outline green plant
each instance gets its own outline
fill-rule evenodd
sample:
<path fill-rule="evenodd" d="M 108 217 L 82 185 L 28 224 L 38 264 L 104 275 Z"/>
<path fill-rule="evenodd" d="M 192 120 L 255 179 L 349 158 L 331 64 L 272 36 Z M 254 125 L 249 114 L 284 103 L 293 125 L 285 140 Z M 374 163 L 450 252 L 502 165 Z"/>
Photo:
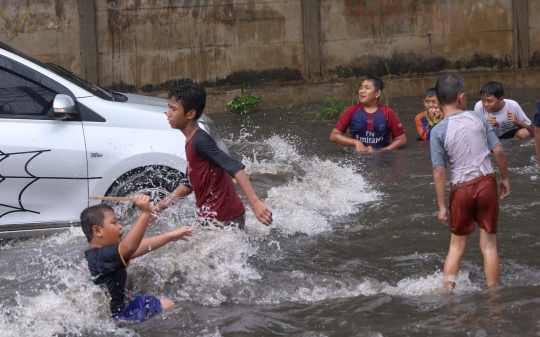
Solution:
<path fill-rule="evenodd" d="M 247 113 L 253 110 L 247 106 L 253 105 L 259 102 L 262 98 L 252 95 L 244 95 L 245 82 L 243 83 L 241 92 L 241 96 L 236 97 L 231 101 L 227 103 L 227 108 L 234 114 L 242 114 Z"/>
<path fill-rule="evenodd" d="M 329 97 L 328 96 L 322 104 L 310 105 L 305 111 L 301 112 L 299 117 L 294 119 L 302 121 L 334 121 L 346 110 L 349 105 L 345 102 Z"/>
<path fill-rule="evenodd" d="M 391 74 L 390 70 L 390 66 L 389 66 L 388 62 L 384 62 L 386 63 L 384 65 L 388 76 L 392 75 Z"/>

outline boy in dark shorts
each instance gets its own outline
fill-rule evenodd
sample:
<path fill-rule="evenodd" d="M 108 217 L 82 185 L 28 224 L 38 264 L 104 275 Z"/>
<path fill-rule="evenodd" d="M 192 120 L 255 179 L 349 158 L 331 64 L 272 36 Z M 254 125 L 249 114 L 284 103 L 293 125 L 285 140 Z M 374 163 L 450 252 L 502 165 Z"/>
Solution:
<path fill-rule="evenodd" d="M 86 236 L 89 243 L 89 249 L 85 251 L 85 257 L 88 263 L 88 268 L 95 284 L 106 286 L 110 300 L 110 308 L 112 317 L 117 320 L 140 322 L 174 305 L 173 301 L 169 299 L 158 299 L 152 296 L 140 295 L 130 301 L 129 283 L 126 269 L 132 259 L 148 253 L 172 241 L 187 240 L 186 236 L 193 236 L 193 229 L 186 227 L 180 228 L 165 234 L 143 239 L 151 214 L 150 196 L 142 195 L 137 195 L 134 202 L 142 212 L 124 239 L 122 239 L 123 230 L 117 219 L 114 210 L 106 204 L 100 204 L 86 208 L 81 214 L 81 227 Z"/>
<path fill-rule="evenodd" d="M 437 96 L 446 117 L 431 131 L 431 152 L 434 180 L 439 209 L 438 218 L 450 229 L 451 235 L 450 247 L 444 266 L 444 286 L 449 293 L 455 288 L 455 279 L 459 272 L 462 257 L 465 251 L 469 234 L 475 231 L 475 221 L 480 229 L 480 246 L 484 260 L 484 269 L 488 288 L 498 284 L 500 271 L 496 242 L 497 224 L 499 211 L 496 178 L 490 160 L 490 153 L 492 151 L 501 173 L 500 192 L 500 199 L 506 198 L 510 191 L 506 157 L 500 141 L 484 116 L 477 112 L 466 111 L 466 102 L 465 85 L 460 78 L 452 74 L 440 76 L 436 85 Z M 450 218 L 449 220 L 445 198 L 446 168 L 447 158 L 452 167 L 452 185 L 450 195 Z"/>
<path fill-rule="evenodd" d="M 480 91 L 481 100 L 476 103 L 474 110 L 483 114 L 494 129 L 497 135 L 501 139 L 509 139 L 513 138 L 526 139 L 530 138 L 532 130 L 531 123 L 518 103 L 513 100 L 504 98 L 504 89 L 501 83 L 494 81 L 490 81 L 485 84 Z"/>
<path fill-rule="evenodd" d="M 444 114 L 440 109 L 439 103 L 436 96 L 436 92 L 435 88 L 431 88 L 426 91 L 423 103 L 426 110 L 418 114 L 415 118 L 415 122 L 417 130 L 418 136 L 417 141 L 425 140 L 430 140 L 430 131 L 444 118 Z"/>
<path fill-rule="evenodd" d="M 169 109 L 167 113 L 168 121 L 172 128 L 181 130 L 186 139 L 185 150 L 187 161 L 187 168 L 186 177 L 174 191 L 152 208 L 153 219 L 165 209 L 187 195 L 194 191 L 198 210 L 199 220 L 202 225 L 233 226 L 243 229 L 245 224 L 245 209 L 243 203 L 237 193 L 232 178 L 234 178 L 245 194 L 252 207 L 254 214 L 260 222 L 267 226 L 272 225 L 272 212 L 257 196 L 244 170 L 244 165 L 221 150 L 209 134 L 198 127 L 198 120 L 203 112 L 206 102 L 206 93 L 204 88 L 194 83 L 187 83 L 171 90 L 169 94 Z"/>

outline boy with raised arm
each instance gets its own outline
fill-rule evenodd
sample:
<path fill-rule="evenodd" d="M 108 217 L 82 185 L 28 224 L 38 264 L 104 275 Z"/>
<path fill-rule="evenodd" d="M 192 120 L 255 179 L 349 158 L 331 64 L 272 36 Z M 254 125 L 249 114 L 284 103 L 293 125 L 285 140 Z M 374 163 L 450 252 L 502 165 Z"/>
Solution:
<path fill-rule="evenodd" d="M 157 215 L 165 209 L 187 195 L 194 191 L 198 210 L 199 221 L 203 226 L 214 225 L 219 227 L 228 226 L 236 227 L 243 229 L 245 225 L 245 209 L 243 203 L 237 193 L 232 178 L 234 178 L 245 194 L 252 207 L 254 214 L 260 222 L 267 226 L 272 225 L 272 212 L 257 196 L 244 170 L 244 165 L 221 150 L 209 134 L 198 127 L 198 120 L 203 112 L 206 102 L 206 93 L 204 88 L 194 83 L 187 83 L 171 90 L 169 94 L 169 108 L 167 114 L 168 121 L 172 128 L 180 130 L 186 138 L 185 151 L 187 162 L 187 168 L 186 177 L 174 191 L 154 206 L 152 214 Z"/>
<path fill-rule="evenodd" d="M 494 81 L 490 81 L 485 84 L 480 91 L 481 100 L 476 103 L 474 110 L 483 114 L 493 128 L 500 139 L 509 139 L 513 138 L 526 139 L 530 138 L 532 130 L 531 122 L 517 102 L 513 100 L 504 98 L 504 89 L 501 83 Z"/>
<path fill-rule="evenodd" d="M 140 295 L 131 301 L 127 272 L 130 260 L 155 250 L 172 241 L 187 240 L 187 236 L 193 236 L 193 229 L 185 227 L 160 235 L 143 239 L 151 214 L 150 197 L 145 195 L 137 195 L 134 202 L 142 212 L 131 229 L 122 240 L 123 228 L 118 222 L 115 212 L 111 207 L 105 204 L 100 204 L 86 208 L 81 214 L 81 227 L 89 243 L 89 249 L 85 251 L 85 257 L 88 263 L 88 268 L 95 284 L 106 286 L 110 300 L 110 308 L 112 317 L 119 320 L 140 322 L 174 305 L 173 301 L 169 299 L 158 299 L 152 296 Z"/>
<path fill-rule="evenodd" d="M 480 246 L 484 260 L 484 269 L 488 288 L 495 286 L 499 283 L 500 268 L 496 242 L 497 225 L 499 209 L 496 178 L 490 160 L 490 152 L 492 152 L 499 167 L 501 175 L 500 190 L 501 194 L 500 199 L 506 198 L 510 191 L 506 157 L 500 141 L 484 116 L 477 112 L 466 111 L 466 95 L 464 82 L 454 74 L 440 76 L 436 86 L 437 97 L 446 117 L 431 132 L 431 152 L 434 180 L 439 209 L 438 219 L 448 227 L 451 233 L 450 247 L 444 266 L 444 286 L 449 293 L 455 288 L 455 279 L 459 272 L 462 257 L 465 251 L 469 234 L 475 231 L 475 221 L 480 229 Z M 446 171 L 447 159 L 452 168 L 452 185 L 450 193 L 450 217 L 449 219 L 445 198 Z"/>

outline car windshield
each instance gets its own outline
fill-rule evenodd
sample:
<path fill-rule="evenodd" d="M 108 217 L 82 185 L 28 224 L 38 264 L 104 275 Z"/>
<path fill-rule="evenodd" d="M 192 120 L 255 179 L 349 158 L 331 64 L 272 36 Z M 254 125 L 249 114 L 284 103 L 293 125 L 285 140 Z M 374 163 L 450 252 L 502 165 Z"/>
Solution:
<path fill-rule="evenodd" d="M 62 67 L 51 63 L 45 63 L 35 58 L 25 54 L 10 46 L 0 42 L 0 48 L 4 49 L 44 68 L 80 87 L 103 99 L 113 101 L 124 101 L 128 100 L 125 96 L 102 87 L 89 81 Z"/>

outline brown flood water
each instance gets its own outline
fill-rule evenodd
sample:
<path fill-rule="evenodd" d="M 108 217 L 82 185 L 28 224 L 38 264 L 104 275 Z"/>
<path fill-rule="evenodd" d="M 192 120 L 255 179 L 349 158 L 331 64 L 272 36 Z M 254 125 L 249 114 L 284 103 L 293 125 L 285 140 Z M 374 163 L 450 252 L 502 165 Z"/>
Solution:
<path fill-rule="evenodd" d="M 422 97 L 389 98 L 389 105 L 397 111 L 406 131 L 409 146 L 399 151 L 359 156 L 328 141 L 334 122 L 294 122 L 302 106 L 255 112 L 246 116 L 212 115 L 233 156 L 242 159 L 257 193 L 273 209 L 275 222 L 271 229 L 262 227 L 249 212 L 245 232 L 197 230 L 192 241 L 172 244 L 133 262 L 129 272 L 135 282 L 133 292 L 172 297 L 180 307 L 138 325 L 116 326 L 108 319 L 108 302 L 100 289 L 89 282 L 80 269 L 85 243 L 80 227 L 61 235 L 15 242 L 0 247 L 0 331 L 3 336 L 89 336 L 427 336 L 540 336 L 540 169 L 536 162 L 533 140 L 503 140 L 509 163 L 512 194 L 500 204 L 498 244 L 501 262 L 501 288 L 486 291 L 477 231 L 471 235 L 454 296 L 442 294 L 442 270 L 450 235 L 437 220 L 437 210 L 428 143 L 415 141 L 414 116 L 422 110 Z M 190 223 L 194 216 L 193 198 L 173 208 L 150 231 L 156 233 Z M 507 90 L 507 97 L 517 100 L 532 120 L 540 90 Z M 477 97 L 469 95 L 469 108 L 474 106 Z M 127 224 L 133 220 L 121 219 Z"/>

